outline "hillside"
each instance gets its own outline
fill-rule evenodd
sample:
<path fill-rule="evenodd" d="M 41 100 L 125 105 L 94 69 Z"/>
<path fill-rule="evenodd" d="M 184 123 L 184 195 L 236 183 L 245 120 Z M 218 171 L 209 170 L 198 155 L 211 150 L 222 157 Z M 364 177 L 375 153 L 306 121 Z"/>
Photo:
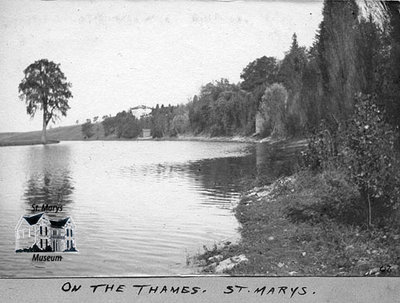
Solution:
<path fill-rule="evenodd" d="M 16 132 L 0 133 L 0 146 L 15 145 L 25 145 L 36 144 L 40 143 L 41 135 L 41 131 L 34 131 L 30 132 Z M 49 141 L 55 141 L 78 140 L 85 140 L 81 130 L 81 125 L 72 125 L 74 126 L 69 126 L 53 128 L 47 130 L 47 137 Z M 103 129 L 101 123 L 95 123 L 93 129 L 95 132 L 94 136 L 90 138 L 90 140 L 105 139 Z"/>

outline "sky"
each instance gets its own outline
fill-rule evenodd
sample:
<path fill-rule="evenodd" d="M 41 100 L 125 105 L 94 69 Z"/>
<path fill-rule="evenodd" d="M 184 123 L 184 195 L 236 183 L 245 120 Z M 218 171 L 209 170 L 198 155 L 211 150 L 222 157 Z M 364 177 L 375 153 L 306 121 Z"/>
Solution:
<path fill-rule="evenodd" d="M 299 44 L 307 47 L 311 45 L 322 16 L 322 1 L 169 1 L 87 0 L 59 0 L 55 1 L 25 0 L 0 0 L 0 132 L 40 130 L 42 124 L 40 112 L 33 120 L 26 113 L 26 104 L 18 98 L 18 85 L 23 77 L 23 70 L 34 61 L 46 58 L 58 64 L 71 84 L 73 97 L 69 102 L 71 108 L 65 117 L 51 127 L 71 125 L 95 116 L 112 115 L 138 105 L 154 106 L 158 104 L 172 105 L 186 103 L 206 83 L 223 78 L 235 83 L 240 82 L 240 74 L 249 62 L 265 55 L 281 59 L 290 46 L 292 34 L 296 32 Z"/>

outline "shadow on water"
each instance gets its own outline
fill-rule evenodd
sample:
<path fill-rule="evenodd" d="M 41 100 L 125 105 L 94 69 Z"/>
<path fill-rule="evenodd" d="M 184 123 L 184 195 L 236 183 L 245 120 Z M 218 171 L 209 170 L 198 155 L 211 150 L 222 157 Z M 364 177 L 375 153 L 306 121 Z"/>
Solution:
<path fill-rule="evenodd" d="M 26 211 L 31 214 L 44 211 L 51 217 L 64 217 L 68 215 L 68 205 L 73 202 L 72 197 L 74 189 L 73 182 L 69 168 L 70 154 L 69 146 L 41 146 L 33 147 L 27 154 L 26 161 L 30 176 L 25 185 L 24 196 L 24 200 L 26 204 Z"/>

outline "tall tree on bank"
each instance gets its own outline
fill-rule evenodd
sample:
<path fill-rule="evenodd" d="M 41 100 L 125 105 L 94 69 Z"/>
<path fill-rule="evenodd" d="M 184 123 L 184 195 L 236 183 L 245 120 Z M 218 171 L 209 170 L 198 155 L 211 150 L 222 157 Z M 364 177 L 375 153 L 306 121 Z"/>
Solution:
<path fill-rule="evenodd" d="M 343 1 L 327 0 L 324 2 L 323 15 L 323 21 L 321 22 L 317 45 L 319 66 L 321 72 L 323 88 L 323 114 L 327 119 L 332 118 L 337 121 L 344 120 L 350 116 L 353 110 L 354 95 L 361 90 L 363 77 L 361 70 L 359 68 L 358 47 L 357 43 L 358 33 L 358 19 L 359 11 L 355 0 Z"/>
<path fill-rule="evenodd" d="M 263 56 L 263 57 L 257 59 L 249 63 L 243 70 L 240 76 L 243 80 L 241 84 L 241 88 L 247 91 L 252 91 L 259 86 L 265 84 L 270 85 L 276 81 L 276 77 L 278 70 L 277 61 L 276 63 L 276 58 Z"/>
<path fill-rule="evenodd" d="M 301 47 L 298 45 L 296 32 L 292 37 L 292 43 L 289 51 L 286 53 L 284 58 L 281 63 L 278 74 L 278 82 L 282 83 L 288 92 L 287 113 L 287 130 L 289 135 L 295 135 L 301 132 L 301 130 L 306 123 L 306 116 L 305 105 L 301 104 L 302 100 L 301 95 L 303 83 L 303 76 L 307 63 L 307 55 L 305 47 Z"/>
<path fill-rule="evenodd" d="M 286 135 L 286 109 L 287 105 L 288 93 L 286 89 L 283 85 L 278 83 L 274 83 L 266 89 L 262 99 L 261 107 L 261 111 L 265 119 L 271 127 L 271 136 L 277 138 L 284 138 Z"/>
<path fill-rule="evenodd" d="M 385 41 L 387 45 L 386 49 L 389 49 L 387 63 L 385 71 L 385 80 L 383 92 L 383 97 L 386 101 L 385 107 L 389 122 L 394 125 L 400 128 L 400 1 L 388 1 L 384 3 L 389 16 L 388 25 L 388 39 Z"/>
<path fill-rule="evenodd" d="M 20 99 L 26 102 L 27 106 L 27 113 L 33 118 L 37 110 L 41 110 L 43 113 L 43 124 L 41 140 L 43 144 L 47 144 L 46 133 L 47 124 L 51 121 L 55 122 L 61 116 L 66 116 L 67 111 L 70 107 L 67 102 L 73 96 L 70 90 L 71 84 L 67 80 L 60 68 L 60 65 L 46 59 L 41 59 L 28 66 L 24 71 L 24 77 L 19 85 L 18 89 L 20 94 Z"/>

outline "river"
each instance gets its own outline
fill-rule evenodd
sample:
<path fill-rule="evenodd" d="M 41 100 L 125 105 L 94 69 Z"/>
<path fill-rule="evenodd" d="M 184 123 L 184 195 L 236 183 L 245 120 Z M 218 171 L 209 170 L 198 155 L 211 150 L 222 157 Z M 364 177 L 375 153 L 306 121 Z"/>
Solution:
<path fill-rule="evenodd" d="M 86 142 L 72 141 L 48 146 L 13 146 L 0 148 L 0 273 L 2 277 L 103 276 L 171 275 L 194 274 L 195 269 L 187 265 L 187 257 L 202 251 L 203 245 L 211 245 L 224 239 L 235 240 L 239 238 L 237 221 L 232 210 L 241 195 L 243 178 L 254 178 L 263 171 L 270 171 L 271 180 L 279 174 L 285 174 L 285 161 L 276 156 L 267 144 L 258 144 L 219 142 L 161 141 L 98 141 Z M 62 211 L 46 213 L 53 220 L 71 217 L 75 224 L 75 240 L 78 253 L 62 253 L 62 262 L 42 262 L 32 261 L 32 253 L 15 253 L 15 228 L 21 216 L 37 213 L 36 208 L 46 204 L 62 206 Z"/>

